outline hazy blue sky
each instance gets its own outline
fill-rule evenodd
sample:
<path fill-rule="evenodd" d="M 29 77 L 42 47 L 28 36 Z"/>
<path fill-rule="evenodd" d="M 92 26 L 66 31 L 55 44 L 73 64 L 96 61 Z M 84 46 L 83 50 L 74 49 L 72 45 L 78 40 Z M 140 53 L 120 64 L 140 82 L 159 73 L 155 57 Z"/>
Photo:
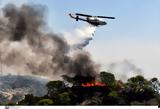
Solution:
<path fill-rule="evenodd" d="M 114 20 L 108 20 L 108 25 L 98 28 L 94 37 L 94 38 L 86 48 L 91 54 L 92 58 L 97 62 L 101 64 L 103 70 L 107 70 L 108 65 L 113 62 L 120 62 L 124 60 L 128 60 L 133 63 L 138 67 L 142 69 L 147 77 L 154 76 L 160 76 L 160 35 L 160 0 L 21 0 L 7 0 L 10 1 L 19 3 L 23 2 L 36 3 L 44 5 L 48 8 L 48 23 L 51 28 L 55 31 L 60 33 L 65 30 L 65 31 L 74 29 L 74 28 L 79 26 L 86 25 L 85 23 L 75 22 L 74 20 L 69 18 L 68 13 L 73 12 L 84 13 L 96 15 L 100 15 L 113 16 L 117 18 Z M 7 2 L 7 1 L 4 1 L 0 3 Z"/>

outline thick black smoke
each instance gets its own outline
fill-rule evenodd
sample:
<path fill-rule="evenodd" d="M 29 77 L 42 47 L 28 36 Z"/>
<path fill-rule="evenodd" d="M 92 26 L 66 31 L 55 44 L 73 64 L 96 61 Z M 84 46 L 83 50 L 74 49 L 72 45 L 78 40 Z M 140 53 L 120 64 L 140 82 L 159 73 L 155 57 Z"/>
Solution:
<path fill-rule="evenodd" d="M 96 64 L 90 59 L 90 56 L 88 52 L 81 52 L 83 53 L 79 53 L 74 56 L 72 62 L 72 66 L 70 70 L 72 71 L 70 72 L 76 72 L 76 74 L 81 75 L 86 77 L 90 76 L 95 77 L 97 72 L 98 65 L 94 65 Z"/>
<path fill-rule="evenodd" d="M 97 72 L 97 65 L 91 60 L 88 52 L 82 50 L 74 51 L 76 53 L 70 53 L 70 47 L 62 36 L 52 33 L 45 31 L 47 26 L 45 21 L 45 17 L 46 7 L 39 5 L 22 5 L 21 7 L 17 7 L 12 4 L 8 4 L 2 9 L 3 13 L 0 20 L 0 56 L 1 72 L 4 74 L 8 72 L 10 73 L 23 74 L 29 75 L 32 74 L 37 75 L 46 76 L 53 79 L 54 78 L 58 79 L 58 75 L 67 74 L 87 76 L 95 76 Z"/>
<path fill-rule="evenodd" d="M 11 32 L 9 33 L 11 34 L 10 39 L 14 41 L 20 41 L 24 38 L 28 38 L 28 41 L 33 41 L 33 43 L 35 43 L 34 41 L 36 41 L 38 36 L 39 38 L 40 36 L 40 28 L 45 24 L 44 19 L 43 12 L 44 8 L 41 6 L 40 5 L 36 6 L 23 5 L 19 8 L 12 4 L 7 4 L 3 9 L 3 11 L 4 17 L 8 19 L 7 25 L 6 25 Z"/>

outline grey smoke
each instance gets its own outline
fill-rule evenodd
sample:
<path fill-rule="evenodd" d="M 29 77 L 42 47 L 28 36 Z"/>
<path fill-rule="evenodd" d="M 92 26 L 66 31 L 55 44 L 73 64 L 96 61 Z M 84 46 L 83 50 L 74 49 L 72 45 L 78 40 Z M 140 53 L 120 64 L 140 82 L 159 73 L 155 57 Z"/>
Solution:
<path fill-rule="evenodd" d="M 109 65 L 108 67 L 108 71 L 114 73 L 116 73 L 117 76 L 118 74 L 117 78 L 125 81 L 130 77 L 137 75 L 143 75 L 143 70 L 142 69 L 137 67 L 135 64 L 128 60 L 124 60 L 119 62 L 114 62 Z"/>
<path fill-rule="evenodd" d="M 1 29 L 0 30 L 0 59 L 1 69 L 2 73 L 12 73 L 21 75 L 37 75 L 49 77 L 51 79 L 59 79 L 58 77 L 63 74 L 71 74 L 94 75 L 98 72 L 95 70 L 97 67 L 91 59 L 87 51 L 82 50 L 75 52 L 71 57 L 70 52 L 70 47 L 65 39 L 61 36 L 52 32 L 46 32 L 45 30 L 47 26 L 45 20 L 45 15 L 46 7 L 39 5 L 27 5 L 25 4 L 19 7 L 12 4 L 8 4 L 1 10 L 3 11 L 2 16 L 0 19 L 1 24 L 0 25 Z M 81 31 L 78 33 L 84 35 Z M 88 33 L 88 29 L 86 32 Z M 83 46 L 79 47 L 82 48 Z"/>
<path fill-rule="evenodd" d="M 71 68 L 69 70 L 69 72 L 77 72 L 74 74 L 78 75 L 81 75 L 85 77 L 91 76 L 92 77 L 96 77 L 96 76 L 99 71 L 99 65 L 94 63 L 91 59 L 90 56 L 91 55 L 87 52 L 80 52 L 76 54 L 75 53 L 72 59 L 71 66 L 67 68 Z"/>
<path fill-rule="evenodd" d="M 91 59 L 89 53 L 81 49 L 77 50 L 71 50 L 69 45 L 62 35 L 59 35 L 52 32 L 45 31 L 47 27 L 45 20 L 46 7 L 39 5 L 29 5 L 25 4 L 19 7 L 12 4 L 7 4 L 2 10 L 2 16 L 0 16 L 0 74 L 1 72 L 0 81 L 0 95 L 1 97 L 0 102 L 6 102 L 8 99 L 12 101 L 17 101 L 23 98 L 25 94 L 31 93 L 37 96 L 42 96 L 46 94 L 46 88 L 45 86 L 47 82 L 39 78 L 35 78 L 33 75 L 40 77 L 45 77 L 50 80 L 61 79 L 61 75 L 70 75 L 75 76 L 73 75 L 90 76 L 95 77 L 98 71 L 98 67 Z M 77 45 L 77 49 L 84 47 L 81 43 Z"/>

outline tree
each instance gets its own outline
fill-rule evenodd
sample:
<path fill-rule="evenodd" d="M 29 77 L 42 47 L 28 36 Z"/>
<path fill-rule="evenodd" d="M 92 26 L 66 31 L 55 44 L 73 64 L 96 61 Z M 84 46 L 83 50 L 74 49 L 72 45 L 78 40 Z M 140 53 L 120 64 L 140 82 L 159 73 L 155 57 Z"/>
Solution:
<path fill-rule="evenodd" d="M 59 80 L 57 81 L 52 81 L 48 82 L 46 86 L 47 86 L 48 94 L 48 96 L 52 98 L 53 96 L 53 99 L 56 95 L 57 97 L 57 94 L 61 92 L 65 87 L 65 86 L 64 82 L 63 82 Z"/>
<path fill-rule="evenodd" d="M 116 80 L 116 90 L 118 91 L 124 88 L 124 84 L 123 81 L 119 80 Z"/>
<path fill-rule="evenodd" d="M 10 102 L 4 105 L 13 106 L 18 105 L 14 102 Z"/>
<path fill-rule="evenodd" d="M 128 79 L 128 83 L 133 84 L 134 86 L 134 84 L 142 86 L 146 84 L 148 84 L 148 82 L 143 76 L 139 75 L 135 76 L 137 77 L 130 77 L 132 78 Z"/>
<path fill-rule="evenodd" d="M 127 100 L 125 101 L 131 102 L 135 101 L 137 102 L 141 102 L 145 100 L 148 100 L 154 97 L 154 90 L 151 88 L 149 83 L 143 76 L 139 75 L 138 76 L 130 78 L 130 80 L 129 78 L 127 82 L 124 86 L 124 87 L 123 91 L 119 94 L 122 96 Z"/>
<path fill-rule="evenodd" d="M 65 105 L 69 105 L 71 100 L 70 96 L 68 92 L 64 92 L 59 94 L 58 95 L 58 99 L 57 104 Z"/>
<path fill-rule="evenodd" d="M 36 103 L 39 99 L 38 97 L 33 96 L 33 94 L 29 94 L 25 95 L 25 98 L 17 103 L 20 105 L 35 105 Z"/>
<path fill-rule="evenodd" d="M 39 103 L 36 104 L 41 105 L 53 105 L 55 103 L 50 99 L 43 99 L 37 102 Z"/>
<path fill-rule="evenodd" d="M 158 79 L 157 78 L 153 78 L 150 80 L 151 86 L 153 89 L 153 91 L 154 89 L 156 93 L 160 95 L 160 83 Z"/>
<path fill-rule="evenodd" d="M 108 87 L 112 89 L 114 89 L 116 87 L 116 83 L 115 78 L 113 74 L 108 72 L 101 72 L 100 74 L 100 78 L 103 83 L 107 84 Z"/>
<path fill-rule="evenodd" d="M 136 101 L 133 101 L 129 104 L 134 105 L 140 105 L 138 106 L 146 105 L 142 102 Z"/>
<path fill-rule="evenodd" d="M 94 96 L 93 97 L 85 100 L 80 104 L 82 105 L 102 105 L 102 97 Z"/>

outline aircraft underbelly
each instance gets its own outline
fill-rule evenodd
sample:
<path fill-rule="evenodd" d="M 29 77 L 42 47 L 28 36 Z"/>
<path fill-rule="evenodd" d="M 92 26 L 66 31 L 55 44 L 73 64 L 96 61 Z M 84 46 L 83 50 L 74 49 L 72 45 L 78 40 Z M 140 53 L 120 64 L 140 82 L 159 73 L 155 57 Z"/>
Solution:
<path fill-rule="evenodd" d="M 100 22 L 94 21 L 88 21 L 88 23 L 89 23 L 96 26 L 100 25 Z"/>
<path fill-rule="evenodd" d="M 89 21 L 87 22 L 95 26 L 104 25 L 106 25 L 106 22 L 96 21 Z"/>

